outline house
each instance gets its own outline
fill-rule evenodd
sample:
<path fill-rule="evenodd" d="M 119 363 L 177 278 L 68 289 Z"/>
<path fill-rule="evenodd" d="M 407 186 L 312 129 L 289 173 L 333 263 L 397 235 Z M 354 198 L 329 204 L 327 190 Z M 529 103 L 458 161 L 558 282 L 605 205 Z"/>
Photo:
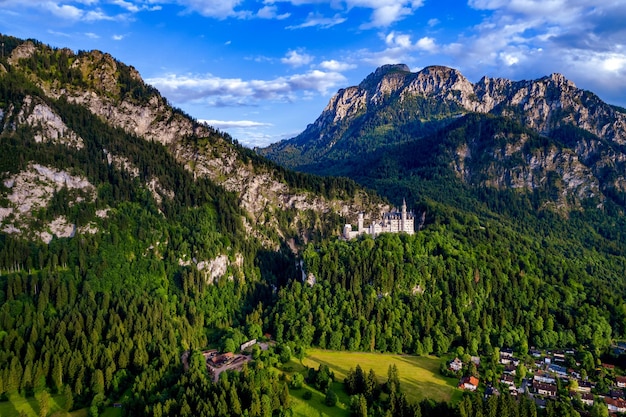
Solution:
<path fill-rule="evenodd" d="M 502 348 L 500 352 L 500 357 L 503 358 L 503 357 L 512 358 L 513 356 L 513 350 L 509 348 Z"/>
<path fill-rule="evenodd" d="M 556 397 L 557 393 L 557 389 L 556 385 L 537 382 L 532 384 L 538 394 L 543 396 L 552 397 Z"/>
<path fill-rule="evenodd" d="M 513 377 L 510 375 L 506 375 L 505 373 L 500 380 L 503 384 L 514 387 L 515 386 L 515 382 Z"/>
<path fill-rule="evenodd" d="M 471 362 L 472 363 L 478 367 L 479 366 L 481 361 L 479 356 L 471 356 L 470 360 Z"/>
<path fill-rule="evenodd" d="M 449 363 L 449 369 L 455 372 L 462 370 L 463 364 L 463 363 L 457 356 L 454 360 Z"/>
<path fill-rule="evenodd" d="M 256 344 L 257 342 L 256 338 L 246 342 L 242 344 L 241 343 L 240 350 L 243 351 L 252 346 Z"/>
<path fill-rule="evenodd" d="M 580 379 L 581 377 L 580 373 L 575 370 L 576 369 L 569 368 L 568 370 L 568 374 L 577 379 Z"/>
<path fill-rule="evenodd" d="M 551 364 L 548 368 L 549 371 L 552 372 L 556 373 L 558 376 L 563 377 L 567 377 L 567 368 L 564 367 L 559 365 L 553 364 Z"/>
<path fill-rule="evenodd" d="M 595 385 L 588 381 L 578 381 L 578 391 L 584 393 L 590 393 L 592 389 Z"/>
<path fill-rule="evenodd" d="M 602 363 L 602 367 L 608 370 L 614 370 L 615 366 L 611 364 L 606 363 Z"/>
<path fill-rule="evenodd" d="M 538 371 L 533 377 L 533 381 L 543 383 L 550 384 L 554 384 L 556 383 L 556 379 L 550 375 L 545 373 L 541 371 Z"/>
<path fill-rule="evenodd" d="M 553 353 L 553 361 L 562 363 L 565 362 L 565 355 L 564 353 L 560 351 L 557 351 Z"/>
<path fill-rule="evenodd" d="M 542 355 L 541 351 L 540 350 L 532 349 L 531 348 L 530 353 L 531 355 L 536 358 L 540 358 Z"/>
<path fill-rule="evenodd" d="M 507 365 L 507 364 L 511 363 L 511 361 L 513 357 L 513 349 L 503 348 L 500 352 L 500 363 Z"/>
<path fill-rule="evenodd" d="M 606 397 L 604 400 L 607 405 L 609 412 L 624 413 L 626 412 L 626 401 L 621 399 L 614 399 Z"/>
<path fill-rule="evenodd" d="M 516 366 L 512 364 L 507 364 L 509 365 L 505 365 L 504 369 L 504 373 L 507 374 L 511 375 L 515 375 L 517 370 Z"/>
<path fill-rule="evenodd" d="M 470 391 L 474 391 L 478 388 L 479 382 L 479 381 L 476 377 L 470 376 L 469 377 L 465 377 L 461 379 L 459 385 L 457 386 L 461 389 L 462 389 Z"/>
<path fill-rule="evenodd" d="M 609 395 L 611 398 L 618 399 L 625 399 L 624 393 L 622 390 L 618 389 L 611 389 L 609 393 Z"/>
<path fill-rule="evenodd" d="M 585 404 L 589 406 L 593 406 L 594 402 L 594 395 L 590 393 L 582 393 L 581 396 L 581 401 Z"/>
<path fill-rule="evenodd" d="M 626 386 L 626 376 L 616 376 L 616 379 L 617 387 L 621 388 L 625 388 Z"/>

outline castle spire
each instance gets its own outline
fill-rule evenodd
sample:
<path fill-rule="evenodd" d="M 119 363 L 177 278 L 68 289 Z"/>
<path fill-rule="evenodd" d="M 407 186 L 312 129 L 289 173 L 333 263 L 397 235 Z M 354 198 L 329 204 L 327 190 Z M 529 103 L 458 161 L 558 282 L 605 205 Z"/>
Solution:
<path fill-rule="evenodd" d="M 403 198 L 403 202 L 401 210 L 402 210 L 401 215 L 401 230 L 402 232 L 406 232 L 406 228 L 407 210 L 405 198 Z"/>

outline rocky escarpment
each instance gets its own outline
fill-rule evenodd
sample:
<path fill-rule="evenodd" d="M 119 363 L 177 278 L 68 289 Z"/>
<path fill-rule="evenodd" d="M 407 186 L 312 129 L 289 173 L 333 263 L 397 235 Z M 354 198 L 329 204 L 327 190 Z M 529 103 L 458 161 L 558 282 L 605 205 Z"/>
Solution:
<path fill-rule="evenodd" d="M 370 75 L 357 87 L 352 87 L 341 90 L 333 97 L 318 119 L 307 130 L 322 129 L 329 126 L 329 122 L 338 123 L 368 111 L 376 111 L 386 102 L 393 103 L 396 96 L 402 101 L 416 96 L 456 103 L 467 112 L 489 113 L 519 118 L 525 125 L 541 133 L 548 133 L 555 128 L 564 124 L 570 124 L 622 145 L 626 139 L 626 115 L 615 110 L 591 93 L 577 88 L 575 84 L 560 74 L 554 74 L 537 80 L 516 82 L 504 79 L 484 77 L 474 85 L 455 69 L 438 66 L 427 67 L 416 73 L 411 73 L 405 65 L 388 65 L 380 68 Z"/>
<path fill-rule="evenodd" d="M 451 154 L 450 168 L 465 182 L 474 185 L 533 191 L 552 183 L 561 192 L 550 194 L 559 207 L 579 205 L 586 198 L 603 198 L 603 194 L 623 193 L 626 180 L 624 173 L 626 126 L 626 114 L 602 101 L 594 94 L 580 89 L 560 73 L 533 80 L 513 81 L 501 78 L 485 77 L 473 84 L 457 70 L 441 66 L 431 66 L 413 73 L 404 65 L 384 65 L 368 76 L 359 85 L 340 90 L 330 101 L 316 121 L 297 137 L 270 146 L 259 152 L 286 166 L 317 173 L 334 173 L 351 176 L 350 166 L 357 166 L 354 177 L 367 176 L 368 167 L 359 167 L 359 160 L 375 160 L 387 151 L 403 153 L 402 149 L 390 148 L 420 140 L 444 131 L 457 120 L 475 114 L 500 117 L 548 139 L 545 150 L 535 146 L 525 146 L 527 134 L 510 135 L 510 126 L 502 122 L 489 137 L 482 137 L 486 133 L 474 132 L 480 138 L 480 148 L 471 136 Z M 346 160 L 345 169 L 339 169 Z"/>
<path fill-rule="evenodd" d="M 30 164 L 27 169 L 4 180 L 3 185 L 8 191 L 0 210 L 0 224 L 4 233 L 18 233 L 34 239 L 40 239 L 48 244 L 53 236 L 61 237 L 70 237 L 75 234 L 77 226 L 67 220 L 65 216 L 59 215 L 51 221 L 39 226 L 36 217 L 38 211 L 47 208 L 56 192 L 63 189 L 73 197 L 68 201 L 69 207 L 86 200 L 90 201 L 95 198 L 95 187 L 84 177 L 76 176 L 64 171 L 38 164 Z M 95 230 L 93 224 L 81 227 L 81 232 L 91 232 Z"/>
<path fill-rule="evenodd" d="M 64 100 L 72 104 L 82 106 L 108 124 L 140 138 L 165 145 L 178 161 L 197 177 L 207 177 L 238 195 L 240 204 L 247 214 L 242 220 L 250 228 L 250 232 L 276 248 L 278 244 L 266 231 L 280 235 L 286 232 L 279 225 L 276 213 L 290 209 L 295 213 L 289 226 L 294 231 L 308 210 L 318 217 L 334 213 L 340 216 L 366 211 L 378 212 L 385 209 L 384 205 L 374 203 L 360 190 L 358 197 L 345 200 L 328 198 L 300 189 L 296 191 L 268 166 L 254 163 L 242 157 L 240 149 L 210 126 L 198 122 L 172 107 L 156 90 L 144 83 L 136 70 L 117 61 L 108 54 L 97 51 L 74 53 L 68 50 L 53 51 L 44 46 L 24 42 L 13 50 L 8 62 L 14 70 L 23 71 L 44 93 L 48 100 Z M 66 127 L 45 101 L 34 97 L 29 97 L 21 104 L 21 109 L 9 108 L 0 109 L 5 128 L 15 129 L 18 125 L 34 127 L 39 133 L 35 140 L 49 141 L 79 148 L 84 145 L 81 138 Z M 73 82 L 62 82 L 58 76 L 39 77 L 27 60 L 45 54 L 60 56 L 67 61 Z M 131 160 L 102 149 L 109 164 L 133 177 L 137 176 L 137 168 Z M 172 197 L 175 190 L 166 189 L 154 178 L 145 184 L 159 205 L 163 199 Z"/>

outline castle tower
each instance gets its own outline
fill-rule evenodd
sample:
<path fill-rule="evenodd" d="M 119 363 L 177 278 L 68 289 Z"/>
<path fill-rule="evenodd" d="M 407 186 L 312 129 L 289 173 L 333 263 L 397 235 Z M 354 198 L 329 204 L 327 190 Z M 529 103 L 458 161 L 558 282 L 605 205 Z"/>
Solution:
<path fill-rule="evenodd" d="M 406 226 L 407 212 L 407 208 L 405 199 L 403 199 L 403 202 L 401 210 L 401 228 L 400 228 L 402 232 L 406 232 Z"/>
<path fill-rule="evenodd" d="M 359 234 L 363 233 L 364 229 L 364 217 L 363 212 L 360 212 L 358 216 L 358 232 Z"/>

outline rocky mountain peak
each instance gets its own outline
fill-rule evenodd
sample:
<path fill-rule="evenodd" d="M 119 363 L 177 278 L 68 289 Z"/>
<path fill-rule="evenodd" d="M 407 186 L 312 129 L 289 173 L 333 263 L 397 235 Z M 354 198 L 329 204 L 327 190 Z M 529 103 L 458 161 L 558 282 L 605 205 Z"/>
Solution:
<path fill-rule="evenodd" d="M 450 92 L 454 96 L 458 97 L 460 92 L 463 95 L 470 95 L 473 91 L 473 86 L 458 70 L 443 66 L 429 66 L 420 71 L 416 74 L 415 78 L 407 88 L 407 92 L 413 94 L 440 96 L 443 95 L 443 98 L 449 98 Z"/>
<path fill-rule="evenodd" d="M 408 66 L 404 64 L 388 64 L 382 66 L 378 68 L 372 73 L 365 78 L 359 85 L 360 88 L 367 90 L 374 88 L 380 83 L 382 79 L 390 75 L 395 74 L 405 75 L 411 72 Z"/>

